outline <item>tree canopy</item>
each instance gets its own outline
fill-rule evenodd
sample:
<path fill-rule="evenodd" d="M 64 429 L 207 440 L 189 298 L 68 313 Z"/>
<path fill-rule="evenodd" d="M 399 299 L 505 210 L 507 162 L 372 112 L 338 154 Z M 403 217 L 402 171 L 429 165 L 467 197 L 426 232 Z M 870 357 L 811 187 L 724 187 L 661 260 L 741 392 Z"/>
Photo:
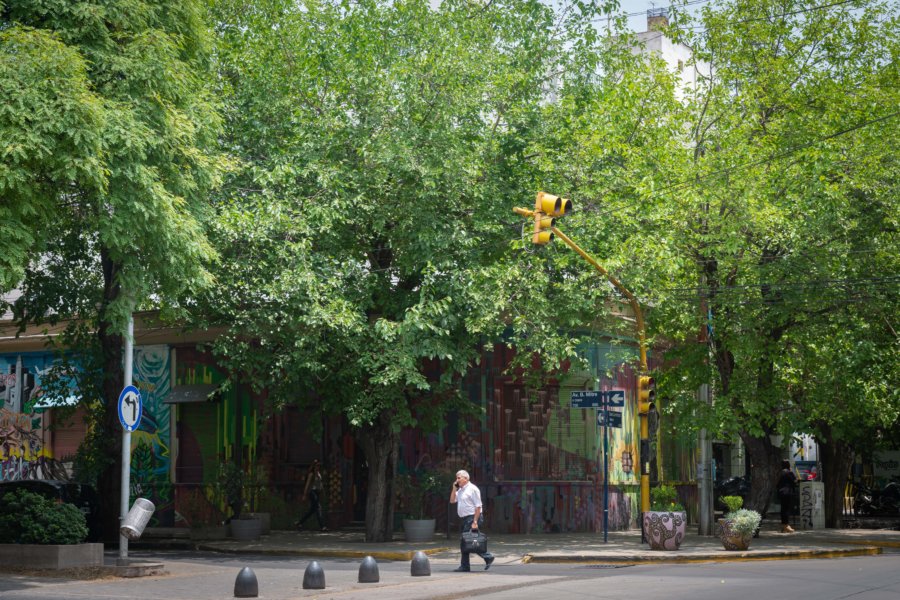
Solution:
<path fill-rule="evenodd" d="M 118 487 L 115 445 L 119 443 L 116 399 L 121 388 L 122 337 L 131 311 L 147 304 L 172 306 L 178 294 L 207 285 L 211 280 L 207 267 L 216 254 L 205 238 L 202 217 L 208 191 L 217 183 L 222 164 L 215 146 L 219 120 L 209 89 L 209 38 L 201 2 L 162 3 L 138 0 L 94 2 L 61 0 L 11 1 L 0 4 L 0 154 L 0 215 L 3 227 L 0 290 L 18 286 L 23 292 L 14 309 L 21 323 L 74 318 L 90 323 L 94 341 L 82 337 L 81 350 L 101 353 L 103 368 L 94 371 L 104 379 L 93 389 L 103 389 L 104 422 L 96 424 L 96 439 L 103 445 L 99 453 L 113 459 L 102 479 L 103 498 L 114 504 Z M 117 508 L 110 508 L 110 536 L 115 535 Z"/>

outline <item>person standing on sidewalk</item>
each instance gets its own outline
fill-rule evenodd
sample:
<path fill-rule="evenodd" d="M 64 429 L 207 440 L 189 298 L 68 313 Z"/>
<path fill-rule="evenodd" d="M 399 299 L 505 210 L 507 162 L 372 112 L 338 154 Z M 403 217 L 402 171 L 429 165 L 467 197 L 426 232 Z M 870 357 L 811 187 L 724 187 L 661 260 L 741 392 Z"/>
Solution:
<path fill-rule="evenodd" d="M 451 490 L 450 499 L 450 504 L 457 504 L 458 515 L 461 519 L 461 533 L 469 531 L 477 533 L 483 522 L 482 503 L 479 489 L 470 480 L 469 472 L 461 470 L 456 473 L 456 480 Z M 461 564 L 454 572 L 467 572 L 471 571 L 470 560 L 470 553 L 466 551 L 461 540 Z M 494 561 L 494 557 L 490 552 L 478 553 L 485 562 L 484 570 L 488 570 Z"/>
<path fill-rule="evenodd" d="M 789 519 L 793 503 L 794 492 L 796 485 L 797 477 L 790 467 L 790 462 L 787 460 L 782 460 L 782 469 L 776 487 L 781 508 L 780 512 L 782 528 L 781 533 L 793 533 L 794 529 L 789 524 Z"/>
<path fill-rule="evenodd" d="M 323 521 L 321 502 L 321 495 L 324 491 L 324 484 L 320 464 L 318 460 L 314 460 L 309 470 L 306 481 L 302 498 L 304 501 L 309 498 L 310 505 L 308 511 L 300 519 L 297 523 L 298 529 L 302 529 L 305 522 L 314 514 L 316 515 L 321 532 L 327 531 Z"/>

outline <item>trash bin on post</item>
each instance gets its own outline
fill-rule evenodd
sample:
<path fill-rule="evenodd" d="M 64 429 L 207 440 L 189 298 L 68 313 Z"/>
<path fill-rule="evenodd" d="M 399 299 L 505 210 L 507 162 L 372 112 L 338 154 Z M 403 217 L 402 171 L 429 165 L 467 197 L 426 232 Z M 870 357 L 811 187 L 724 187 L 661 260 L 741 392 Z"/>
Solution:
<path fill-rule="evenodd" d="M 130 540 L 135 540 L 139 538 L 155 510 L 154 504 L 150 501 L 144 498 L 137 498 L 135 502 L 123 521 L 120 527 L 120 533 Z"/>
<path fill-rule="evenodd" d="M 799 483 L 799 529 L 825 529 L 824 495 L 824 483 L 817 481 L 805 481 Z"/>

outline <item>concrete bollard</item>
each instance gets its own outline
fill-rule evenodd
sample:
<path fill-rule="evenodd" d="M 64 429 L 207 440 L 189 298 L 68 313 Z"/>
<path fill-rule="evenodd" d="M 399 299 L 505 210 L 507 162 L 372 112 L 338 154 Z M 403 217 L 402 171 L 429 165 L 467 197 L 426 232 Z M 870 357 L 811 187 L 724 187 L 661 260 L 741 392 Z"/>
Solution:
<path fill-rule="evenodd" d="M 359 568 L 358 583 L 377 583 L 380 579 L 378 566 L 376 560 L 371 556 L 366 556 L 362 561 Z"/>
<path fill-rule="evenodd" d="M 236 578 L 234 588 L 234 597 L 243 598 L 253 598 L 258 597 L 258 583 L 257 578 L 253 570 L 248 567 L 243 567 Z"/>
<path fill-rule="evenodd" d="M 417 551 L 414 555 L 411 562 L 411 576 L 431 576 L 430 562 L 426 555 L 423 551 Z"/>
<path fill-rule="evenodd" d="M 303 583 L 303 589 L 326 589 L 324 570 L 317 561 L 313 560 L 307 567 L 304 574 Z"/>

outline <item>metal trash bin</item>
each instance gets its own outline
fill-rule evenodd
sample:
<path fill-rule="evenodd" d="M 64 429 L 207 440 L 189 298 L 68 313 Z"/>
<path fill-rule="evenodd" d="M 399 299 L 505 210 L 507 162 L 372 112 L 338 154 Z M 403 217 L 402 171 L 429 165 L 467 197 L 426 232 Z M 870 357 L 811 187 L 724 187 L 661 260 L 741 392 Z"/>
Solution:
<path fill-rule="evenodd" d="M 155 509 L 154 503 L 144 498 L 137 498 L 120 527 L 120 533 L 129 540 L 135 540 L 140 537 L 149 521 Z"/>

